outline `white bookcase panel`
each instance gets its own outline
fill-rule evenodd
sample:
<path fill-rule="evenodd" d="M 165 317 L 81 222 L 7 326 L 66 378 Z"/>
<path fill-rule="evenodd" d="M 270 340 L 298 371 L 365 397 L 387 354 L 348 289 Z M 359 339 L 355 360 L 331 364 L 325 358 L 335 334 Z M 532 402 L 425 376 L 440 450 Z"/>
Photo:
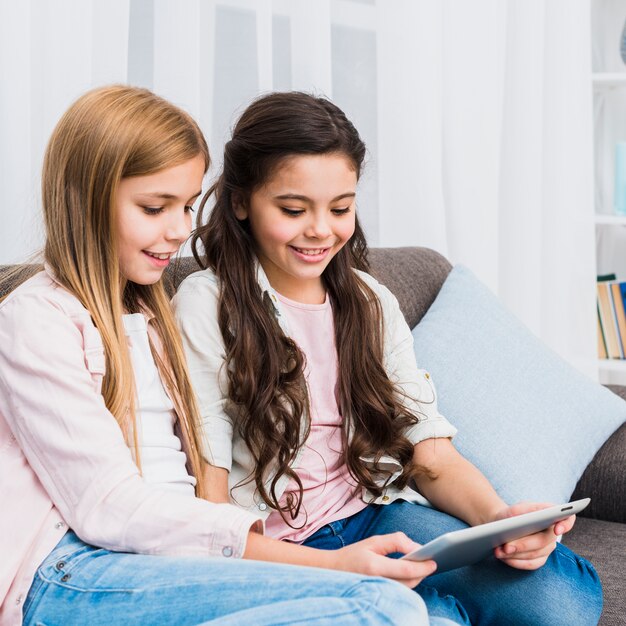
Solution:
<path fill-rule="evenodd" d="M 616 215 L 614 205 L 615 165 L 615 151 L 617 142 L 626 142 L 626 65 L 621 57 L 620 46 L 626 15 L 626 0 L 591 0 L 591 13 L 592 65 L 591 90 L 593 94 L 594 128 L 594 152 L 596 247 L 597 274 L 614 273 L 619 280 L 626 280 L 626 215 Z M 598 364 L 600 381 L 604 383 L 626 384 L 626 360 L 599 360 Z"/>

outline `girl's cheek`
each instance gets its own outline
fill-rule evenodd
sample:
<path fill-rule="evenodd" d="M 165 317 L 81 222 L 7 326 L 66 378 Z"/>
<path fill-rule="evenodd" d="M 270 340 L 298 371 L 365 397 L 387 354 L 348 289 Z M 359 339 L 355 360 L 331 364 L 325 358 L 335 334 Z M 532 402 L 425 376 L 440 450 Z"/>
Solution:
<path fill-rule="evenodd" d="M 279 243 L 283 242 L 287 242 L 294 238 L 297 233 L 292 225 L 288 224 L 276 224 L 267 234 L 268 239 Z"/>
<path fill-rule="evenodd" d="M 344 239 L 344 241 L 348 241 L 352 236 L 353 235 L 355 230 L 355 225 L 353 221 L 351 224 L 346 226 L 342 231 L 342 239 Z"/>

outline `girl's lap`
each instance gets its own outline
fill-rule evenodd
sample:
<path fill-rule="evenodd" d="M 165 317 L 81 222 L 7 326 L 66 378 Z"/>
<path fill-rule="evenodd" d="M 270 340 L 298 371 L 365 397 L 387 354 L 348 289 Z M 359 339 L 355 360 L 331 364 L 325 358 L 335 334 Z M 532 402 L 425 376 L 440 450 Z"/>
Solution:
<path fill-rule="evenodd" d="M 459 623 L 466 623 L 465 611 L 471 623 L 490 624 L 508 623 L 541 625 L 548 624 L 596 624 L 599 617 L 602 603 L 602 594 L 599 579 L 592 565 L 561 544 L 557 545 L 545 565 L 537 570 L 527 571 L 512 568 L 494 557 L 471 566 L 429 576 L 416 590 L 423 598 L 431 615 L 450 618 Z M 465 523 L 443 512 L 413 503 L 399 500 L 389 505 L 371 505 L 351 518 L 331 524 L 332 529 L 326 527 L 311 537 L 307 545 L 323 548 L 338 547 L 338 542 L 349 543 L 374 535 L 402 531 L 419 544 L 423 544 L 444 533 L 467 527 Z"/>
<path fill-rule="evenodd" d="M 366 577 L 351 573 L 240 559 L 156 556 L 114 552 L 86 545 L 70 531 L 45 560 L 38 570 L 24 606 L 24 624 L 75 624 L 106 625 L 118 623 L 137 624 L 200 624 L 207 622 L 222 626 L 247 622 L 259 624 L 300 623 L 312 624 L 351 623 L 376 624 L 377 612 L 390 614 L 394 624 L 410 623 L 427 624 L 424 603 L 416 602 L 409 590 L 390 580 Z"/>

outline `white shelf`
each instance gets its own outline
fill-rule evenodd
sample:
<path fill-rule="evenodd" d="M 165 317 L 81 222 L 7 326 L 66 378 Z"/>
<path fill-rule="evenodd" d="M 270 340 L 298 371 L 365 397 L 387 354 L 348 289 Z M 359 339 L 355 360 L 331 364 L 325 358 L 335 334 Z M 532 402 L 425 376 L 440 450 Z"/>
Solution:
<path fill-rule="evenodd" d="M 626 359 L 598 359 L 598 365 L 600 370 L 607 372 L 607 371 L 622 372 L 626 373 Z"/>
<path fill-rule="evenodd" d="M 622 87 L 626 87 L 626 70 L 623 72 L 614 72 L 610 73 L 606 72 L 592 74 L 592 80 L 594 88 L 598 89 Z"/>
<path fill-rule="evenodd" d="M 595 214 L 595 223 L 598 225 L 619 225 L 626 226 L 626 215 L 600 214 Z"/>

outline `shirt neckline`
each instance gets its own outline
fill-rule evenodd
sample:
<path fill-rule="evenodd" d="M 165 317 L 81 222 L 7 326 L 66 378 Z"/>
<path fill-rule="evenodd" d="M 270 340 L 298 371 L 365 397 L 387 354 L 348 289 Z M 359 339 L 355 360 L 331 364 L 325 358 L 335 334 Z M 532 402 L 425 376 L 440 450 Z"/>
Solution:
<path fill-rule="evenodd" d="M 294 308 L 303 310 L 318 311 L 328 309 L 330 306 L 330 302 L 328 292 L 326 292 L 324 302 L 320 304 L 313 304 L 298 302 L 290 299 L 280 293 L 276 292 L 277 297 L 281 302 L 287 306 Z"/>

